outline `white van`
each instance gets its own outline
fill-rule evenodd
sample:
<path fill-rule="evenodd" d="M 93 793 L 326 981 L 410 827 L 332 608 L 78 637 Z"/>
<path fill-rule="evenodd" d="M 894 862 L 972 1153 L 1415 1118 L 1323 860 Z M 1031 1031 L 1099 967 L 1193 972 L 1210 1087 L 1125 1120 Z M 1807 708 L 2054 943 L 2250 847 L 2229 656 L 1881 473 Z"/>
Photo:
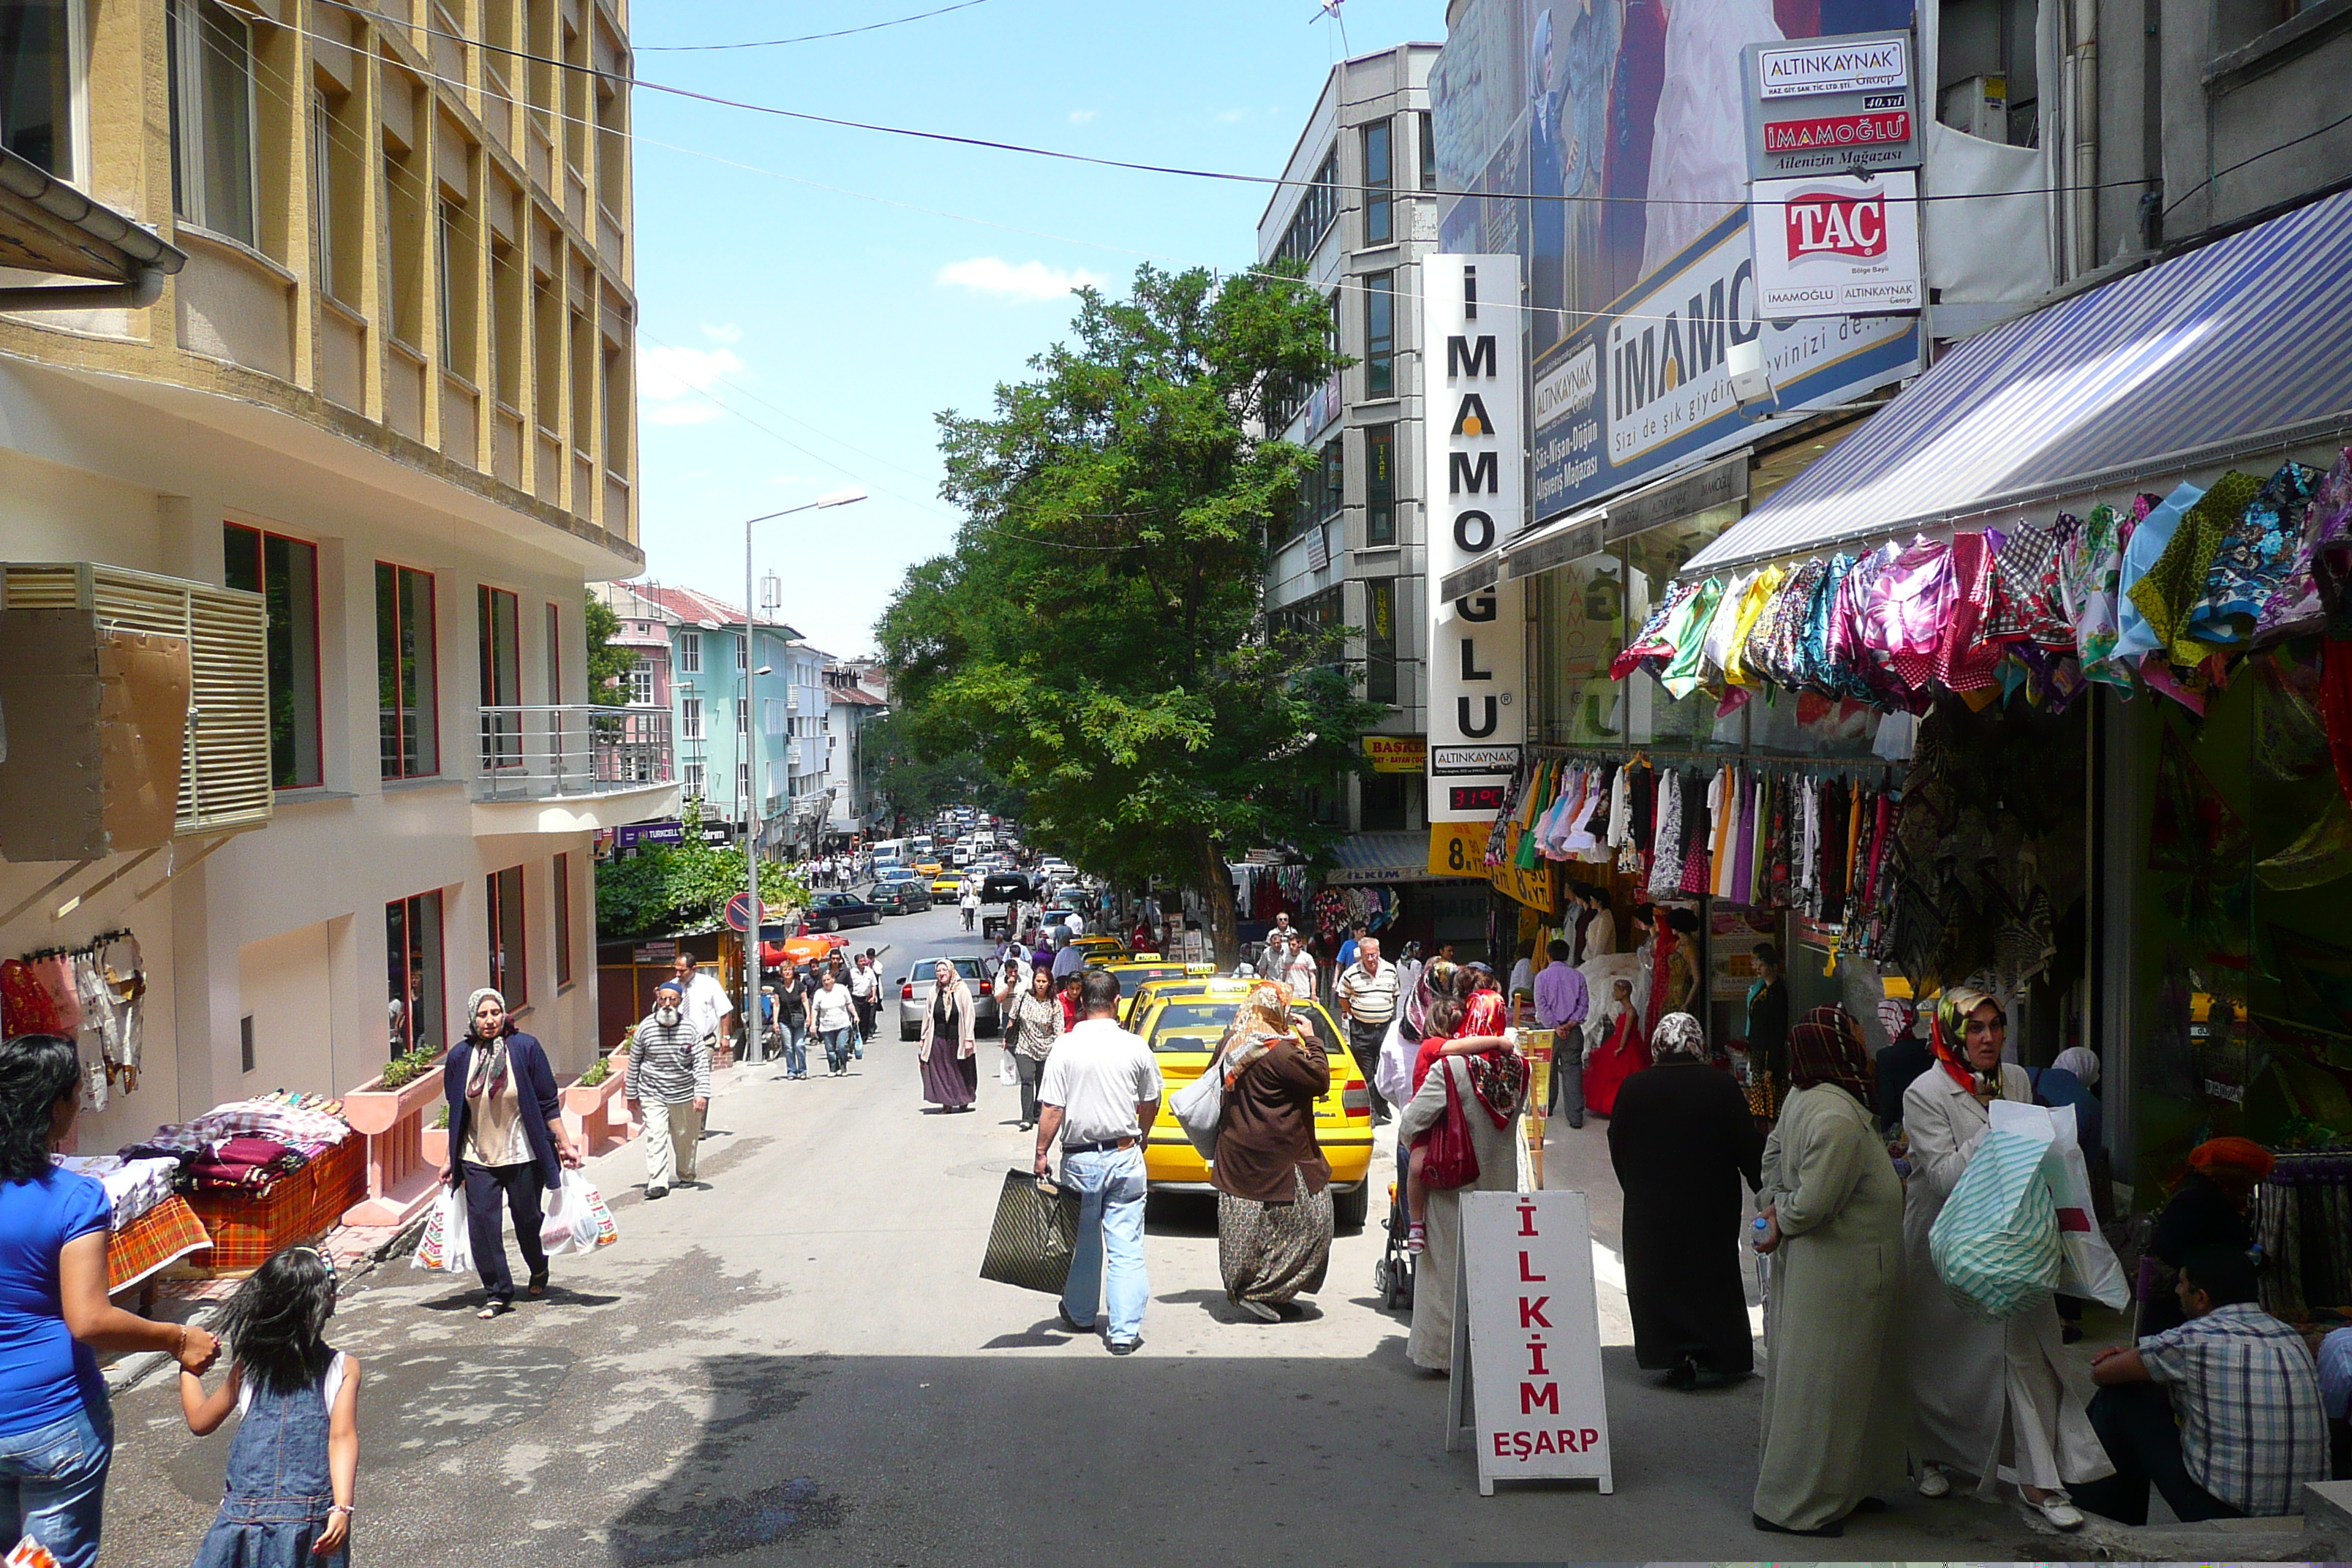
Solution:
<path fill-rule="evenodd" d="M 908 841 L 904 839 L 887 839 L 875 842 L 867 847 L 877 868 L 908 864 Z"/>

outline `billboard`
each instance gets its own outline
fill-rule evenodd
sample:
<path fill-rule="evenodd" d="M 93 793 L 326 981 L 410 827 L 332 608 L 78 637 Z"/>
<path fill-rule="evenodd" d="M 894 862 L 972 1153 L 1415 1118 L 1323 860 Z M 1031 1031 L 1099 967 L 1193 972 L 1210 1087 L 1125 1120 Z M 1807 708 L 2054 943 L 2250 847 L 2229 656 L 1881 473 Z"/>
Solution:
<path fill-rule="evenodd" d="M 1916 174 L 1907 170 L 1860 176 L 1840 174 L 1756 181 L 1752 232 L 1759 308 L 1775 317 L 1797 318 L 1919 310 L 1924 302 Z"/>
<path fill-rule="evenodd" d="M 1822 405 L 1916 368 L 1916 322 L 1881 319 L 1828 346 L 1816 341 L 1822 322 L 1775 325 L 1759 314 L 1746 223 L 1749 152 L 1746 48 L 1911 26 L 1911 0 L 1457 0 L 1429 84 L 1442 190 L 1441 246 L 1445 252 L 1518 253 L 1527 269 L 1526 350 L 1531 371 L 1536 519 L 1557 515 L 1689 458 L 1739 445 L 1765 420 L 1809 405 Z M 1776 404 L 1741 414 L 1715 360 L 1688 351 L 1695 299 L 1683 284 L 1696 282 L 1703 354 L 1737 331 L 1742 342 L 1759 332 L 1797 374 L 1775 373 Z M 1652 379 L 1612 384 L 1629 328 L 1637 357 L 1646 331 Z"/>

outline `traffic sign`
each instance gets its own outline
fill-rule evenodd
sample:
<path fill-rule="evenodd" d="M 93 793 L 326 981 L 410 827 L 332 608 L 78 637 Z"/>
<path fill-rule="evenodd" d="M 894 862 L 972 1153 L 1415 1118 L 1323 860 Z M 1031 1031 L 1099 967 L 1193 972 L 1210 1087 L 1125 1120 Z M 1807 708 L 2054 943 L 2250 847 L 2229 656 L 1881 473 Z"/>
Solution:
<path fill-rule="evenodd" d="M 730 929 L 740 933 L 748 931 L 751 921 L 751 900 L 749 892 L 736 894 L 728 903 L 725 912 L 725 921 Z M 767 912 L 763 908 L 761 911 L 763 919 Z"/>

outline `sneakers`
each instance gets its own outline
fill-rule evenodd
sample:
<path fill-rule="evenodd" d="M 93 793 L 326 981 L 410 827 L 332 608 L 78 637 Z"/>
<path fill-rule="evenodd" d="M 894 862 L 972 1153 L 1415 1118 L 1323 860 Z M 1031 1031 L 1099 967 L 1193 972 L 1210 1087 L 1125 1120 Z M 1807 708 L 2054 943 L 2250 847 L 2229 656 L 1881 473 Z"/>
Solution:
<path fill-rule="evenodd" d="M 1140 1348 L 1141 1341 L 1138 1339 L 1123 1342 L 1114 1341 L 1108 1343 L 1108 1352 L 1115 1356 L 1124 1356 L 1131 1354 Z"/>
<path fill-rule="evenodd" d="M 1405 1250 L 1411 1255 L 1418 1257 L 1426 1251 L 1426 1229 L 1423 1224 L 1414 1223 L 1409 1225 Z"/>
<path fill-rule="evenodd" d="M 1234 1304 L 1240 1311 L 1265 1322 L 1277 1322 L 1282 1321 L 1282 1314 L 1273 1304 L 1255 1300 L 1244 1300 Z"/>
<path fill-rule="evenodd" d="M 1932 1500 L 1948 1496 L 1951 1489 L 1950 1482 L 1941 1470 L 1933 1466 L 1923 1468 L 1916 1482 L 1916 1490 L 1921 1497 Z"/>

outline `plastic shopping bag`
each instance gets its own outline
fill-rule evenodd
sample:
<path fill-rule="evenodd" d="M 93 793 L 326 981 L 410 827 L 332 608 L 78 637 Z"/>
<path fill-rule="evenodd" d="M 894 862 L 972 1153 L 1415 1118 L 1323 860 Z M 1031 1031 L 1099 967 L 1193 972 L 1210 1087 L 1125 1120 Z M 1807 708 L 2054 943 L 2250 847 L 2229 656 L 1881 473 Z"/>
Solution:
<path fill-rule="evenodd" d="M 0 1568 L 59 1568 L 58 1561 L 52 1552 L 28 1532 L 0 1561 Z"/>
<path fill-rule="evenodd" d="M 2059 1291 L 2119 1310 L 2128 1302 L 2130 1293 L 2119 1262 L 2097 1225 L 2093 1192 L 2086 1163 L 2079 1145 L 2074 1107 L 2048 1108 L 2000 1100 L 1990 1109 L 1992 1127 L 2048 1128 L 2051 1144 L 2042 1169 L 2053 1190 L 2062 1255 Z"/>
<path fill-rule="evenodd" d="M 549 1256 L 587 1252 L 617 1239 L 617 1230 L 597 1188 L 579 1171 L 568 1169 L 562 1171 L 560 1187 L 541 1223 L 541 1241 Z"/>
<path fill-rule="evenodd" d="M 451 1272 L 469 1272 L 472 1268 L 466 1195 L 462 1185 L 444 1185 L 430 1208 L 419 1245 L 410 1260 L 412 1268 Z"/>
<path fill-rule="evenodd" d="M 1930 1254 L 1935 1268 L 1955 1302 L 1974 1316 L 1989 1321 L 2006 1321 L 2031 1309 L 2059 1285 L 2063 1256 L 2054 1198 L 2042 1165 L 2051 1147 L 2051 1130 L 2044 1124 L 1992 1128 L 1977 1145 L 1966 1170 L 1930 1230 Z"/>
<path fill-rule="evenodd" d="M 1382 1042 L 1374 1071 L 1374 1089 L 1391 1106 L 1402 1107 L 1413 1097 L 1411 1075 L 1415 1051 L 1412 1044 L 1402 1037 L 1399 1019 L 1393 1016 Z"/>
<path fill-rule="evenodd" d="M 1001 1049 L 998 1076 L 1000 1084 L 1005 1087 L 1016 1087 L 1019 1081 L 1013 1052 L 1009 1048 Z"/>

